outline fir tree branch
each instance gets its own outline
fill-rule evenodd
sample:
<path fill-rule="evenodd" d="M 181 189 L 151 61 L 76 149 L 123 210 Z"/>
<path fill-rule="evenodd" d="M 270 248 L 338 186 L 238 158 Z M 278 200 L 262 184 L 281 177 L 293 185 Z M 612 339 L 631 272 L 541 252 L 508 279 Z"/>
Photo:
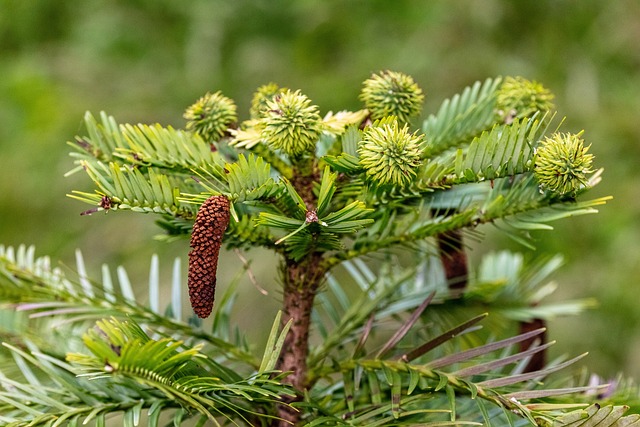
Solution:
<path fill-rule="evenodd" d="M 179 173 L 188 173 L 192 168 L 201 169 L 220 168 L 224 167 L 224 161 L 218 152 L 212 150 L 210 145 L 204 142 L 198 134 L 179 130 L 169 127 L 142 125 L 119 125 L 112 116 L 107 116 L 105 112 L 100 112 L 101 124 L 88 111 L 85 115 L 85 125 L 89 135 L 84 137 L 76 137 L 75 142 L 69 144 L 76 150 L 72 155 L 80 160 L 88 161 L 95 160 L 105 163 L 113 162 L 124 163 L 141 167 L 147 167 L 151 166 L 168 170 Z"/>
<path fill-rule="evenodd" d="M 545 133 L 551 120 L 544 117 L 538 119 L 535 115 L 532 119 L 526 118 L 514 121 L 508 125 L 496 125 L 490 130 L 473 139 L 467 148 L 456 150 L 455 164 L 453 176 L 445 180 L 444 185 L 451 185 L 469 182 L 475 182 L 513 176 L 534 170 L 533 160 L 534 148 Z"/>
<path fill-rule="evenodd" d="M 352 249 L 336 255 L 326 261 L 330 268 L 342 261 L 364 255 L 371 252 L 397 245 L 404 245 L 443 233 L 468 227 L 473 228 L 480 224 L 496 222 L 500 220 L 513 230 L 551 229 L 547 222 L 578 215 L 596 213 L 595 207 L 606 203 L 610 197 L 578 202 L 557 200 L 540 193 L 538 186 L 531 176 L 525 176 L 512 183 L 508 178 L 496 182 L 493 188 L 479 187 L 479 191 L 486 192 L 483 200 L 460 199 L 459 205 L 451 215 L 449 210 L 437 210 L 443 214 L 432 216 L 426 215 L 422 218 L 419 211 L 404 229 L 400 229 L 386 237 L 371 241 L 365 235 L 357 239 Z"/>
<path fill-rule="evenodd" d="M 178 183 L 166 175 L 160 174 L 151 169 L 146 170 L 146 174 L 136 168 L 122 167 L 115 163 L 111 163 L 107 166 L 101 163 L 92 163 L 83 160 L 81 164 L 98 188 L 94 194 L 77 191 L 72 192 L 69 197 L 94 205 L 98 207 L 84 213 L 91 213 L 102 210 L 132 210 L 136 212 L 170 214 L 174 216 L 192 217 L 195 213 L 195 208 L 180 202 L 178 198 L 180 191 Z"/>
<path fill-rule="evenodd" d="M 433 157 L 453 147 L 466 142 L 473 137 L 491 126 L 496 118 L 494 108 L 498 88 L 501 82 L 501 78 L 487 79 L 484 83 L 476 82 L 471 86 L 464 89 L 462 93 L 444 101 L 436 115 L 432 115 L 423 123 L 422 130 L 427 137 L 429 144 L 425 153 L 425 157 Z"/>

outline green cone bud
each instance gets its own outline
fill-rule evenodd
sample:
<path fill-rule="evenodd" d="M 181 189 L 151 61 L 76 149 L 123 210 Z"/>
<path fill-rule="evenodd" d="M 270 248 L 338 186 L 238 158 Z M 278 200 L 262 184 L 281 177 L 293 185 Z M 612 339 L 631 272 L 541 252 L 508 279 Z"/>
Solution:
<path fill-rule="evenodd" d="M 508 124 L 515 118 L 529 117 L 539 111 L 544 113 L 551 110 L 555 107 L 552 102 L 554 95 L 547 89 L 539 83 L 535 81 L 530 81 L 522 77 L 506 77 L 498 91 L 496 100 L 498 113 Z"/>
<path fill-rule="evenodd" d="M 369 111 L 373 120 L 377 120 L 389 116 L 395 116 L 400 124 L 404 124 L 409 123 L 410 119 L 420 114 L 422 110 L 422 104 L 424 100 L 424 96 L 422 91 L 419 86 L 415 83 L 412 77 L 399 72 L 389 71 L 383 71 L 378 74 L 374 74 L 364 82 L 360 97 Z"/>
<path fill-rule="evenodd" d="M 265 115 L 261 122 L 262 127 L 261 137 L 272 149 L 280 150 L 290 156 L 296 157 L 306 152 L 312 151 L 322 131 L 322 123 L 317 106 L 311 104 L 309 99 L 298 91 L 294 92 L 288 90 L 266 102 L 267 108 Z"/>
<path fill-rule="evenodd" d="M 580 189 L 589 185 L 587 175 L 593 172 L 592 167 L 593 155 L 588 153 L 589 146 L 585 147 L 581 134 L 556 133 L 541 142 L 536 151 L 534 174 L 540 184 L 542 190 L 547 190 L 562 195 L 574 193 Z"/>
<path fill-rule="evenodd" d="M 253 95 L 250 110 L 251 119 L 259 119 L 264 117 L 266 112 L 270 108 L 266 105 L 268 101 L 272 101 L 275 96 L 289 90 L 285 88 L 280 88 L 276 83 L 269 83 L 259 87 Z"/>
<path fill-rule="evenodd" d="M 403 187 L 412 182 L 416 175 L 416 170 L 421 164 L 421 155 L 424 136 L 410 133 L 406 124 L 401 127 L 396 118 L 388 118 L 365 129 L 363 140 L 360 144 L 358 151 L 360 158 L 360 163 L 366 171 L 366 175 L 369 180 L 379 185 L 395 185 Z"/>
<path fill-rule="evenodd" d="M 213 94 L 208 93 L 195 102 L 194 104 L 187 108 L 183 116 L 187 120 L 186 129 L 199 134 L 205 141 L 210 142 L 217 141 L 222 137 L 229 126 L 237 120 L 236 107 L 233 101 L 223 95 L 219 91 Z"/>

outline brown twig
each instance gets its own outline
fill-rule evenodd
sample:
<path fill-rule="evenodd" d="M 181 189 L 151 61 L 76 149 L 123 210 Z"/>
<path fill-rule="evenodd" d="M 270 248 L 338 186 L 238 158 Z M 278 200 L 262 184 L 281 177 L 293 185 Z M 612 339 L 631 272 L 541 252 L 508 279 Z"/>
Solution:
<path fill-rule="evenodd" d="M 261 294 L 266 296 L 269 292 L 263 287 L 258 283 L 257 279 L 254 274 L 249 261 L 244 257 L 239 249 L 235 248 L 234 252 L 241 262 L 242 262 L 243 266 L 247 272 L 248 277 L 250 281 L 254 286 Z"/>

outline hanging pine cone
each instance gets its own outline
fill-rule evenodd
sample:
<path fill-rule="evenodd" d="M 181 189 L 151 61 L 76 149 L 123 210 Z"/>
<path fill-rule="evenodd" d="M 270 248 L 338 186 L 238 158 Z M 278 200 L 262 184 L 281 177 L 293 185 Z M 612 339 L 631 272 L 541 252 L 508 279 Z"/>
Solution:
<path fill-rule="evenodd" d="M 198 212 L 192 233 L 190 245 L 192 249 L 189 254 L 188 286 L 191 306 L 198 317 L 205 318 L 210 315 L 213 307 L 216 282 L 216 275 L 219 252 L 224 234 L 230 219 L 230 202 L 225 196 L 212 196 L 203 203 Z"/>

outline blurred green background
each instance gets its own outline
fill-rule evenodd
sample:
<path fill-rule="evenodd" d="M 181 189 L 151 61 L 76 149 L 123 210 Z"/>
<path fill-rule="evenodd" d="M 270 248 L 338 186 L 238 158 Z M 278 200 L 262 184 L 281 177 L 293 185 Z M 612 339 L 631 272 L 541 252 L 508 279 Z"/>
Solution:
<path fill-rule="evenodd" d="M 567 263 L 557 278 L 561 286 L 556 298 L 597 297 L 601 306 L 579 317 L 558 319 L 551 324 L 550 338 L 559 340 L 554 354 L 591 352 L 586 364 L 605 377 L 621 372 L 640 379 L 640 287 L 640 143 L 640 2 L 633 0 L 437 1 L 410 0 L 326 1 L 216 1 L 132 0 L 128 1 L 0 0 L 0 244 L 36 244 L 38 254 L 48 254 L 72 266 L 75 248 L 80 248 L 95 272 L 102 262 L 127 265 L 133 280 L 146 278 L 150 254 L 158 252 L 168 269 L 173 255 L 187 256 L 187 241 L 169 245 L 151 239 L 158 231 L 149 217 L 124 213 L 78 216 L 89 207 L 64 196 L 73 189 L 90 190 L 88 179 L 80 173 L 64 179 L 63 174 L 73 166 L 65 142 L 82 132 L 83 112 L 105 110 L 120 122 L 157 122 L 183 128 L 182 111 L 206 91 L 220 90 L 238 102 L 241 119 L 246 118 L 251 95 L 257 86 L 270 81 L 304 91 L 323 111 L 361 108 L 357 98 L 362 81 L 375 71 L 391 69 L 411 74 L 426 92 L 425 118 L 444 100 L 476 80 L 499 75 L 519 75 L 542 82 L 556 94 L 557 109 L 567 117 L 564 130 L 584 130 L 598 167 L 605 167 L 604 182 L 589 194 L 594 197 L 613 195 L 614 199 L 599 214 L 556 223 L 556 231 L 536 234 L 538 251 L 565 254 Z M 488 247 L 526 250 L 487 227 Z M 273 307 L 277 307 L 277 294 L 270 296 Z"/>

